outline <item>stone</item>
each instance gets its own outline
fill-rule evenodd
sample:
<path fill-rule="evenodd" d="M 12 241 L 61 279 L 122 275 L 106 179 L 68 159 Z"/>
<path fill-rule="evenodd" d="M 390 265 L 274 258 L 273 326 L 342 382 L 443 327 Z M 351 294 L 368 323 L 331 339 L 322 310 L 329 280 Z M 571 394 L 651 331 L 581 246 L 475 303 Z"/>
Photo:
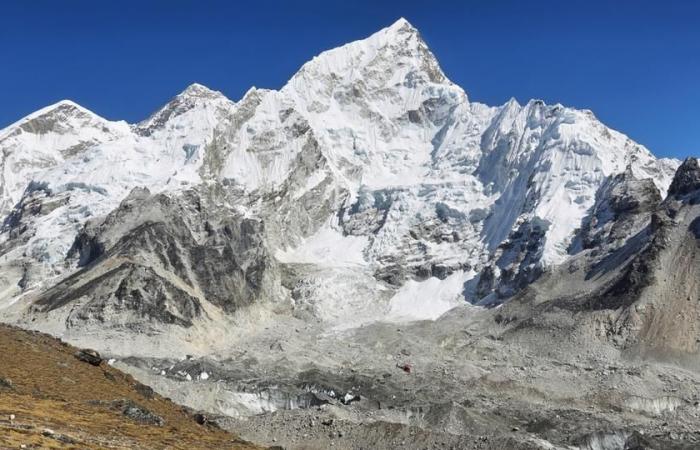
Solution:
<path fill-rule="evenodd" d="M 668 190 L 669 194 L 678 197 L 700 189 L 700 166 L 697 158 L 690 157 L 685 160 L 678 169 L 674 178 Z"/>
<path fill-rule="evenodd" d="M 142 396 L 147 399 L 152 399 L 155 397 L 155 393 L 153 389 L 150 387 L 146 385 L 139 383 L 138 382 L 135 386 L 135 390 Z"/>
<path fill-rule="evenodd" d="M 124 407 L 122 411 L 123 415 L 137 422 L 150 425 L 163 426 L 165 422 L 163 418 L 146 409 L 145 409 L 134 403 L 128 402 Z"/>
<path fill-rule="evenodd" d="M 206 425 L 209 421 L 208 417 L 205 414 L 201 413 L 196 413 L 194 416 L 195 421 L 200 425 Z"/>
<path fill-rule="evenodd" d="M 74 355 L 80 361 L 88 363 L 94 366 L 98 366 L 102 363 L 102 359 L 97 351 L 89 349 L 82 349 L 77 351 Z"/>
<path fill-rule="evenodd" d="M 12 380 L 6 378 L 0 377 L 0 389 L 13 389 L 13 384 Z"/>

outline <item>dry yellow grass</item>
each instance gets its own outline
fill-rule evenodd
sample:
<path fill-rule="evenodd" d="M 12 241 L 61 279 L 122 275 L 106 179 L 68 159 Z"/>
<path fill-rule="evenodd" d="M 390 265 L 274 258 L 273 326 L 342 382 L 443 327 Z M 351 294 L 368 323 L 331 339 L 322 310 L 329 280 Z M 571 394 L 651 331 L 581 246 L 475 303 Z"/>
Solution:
<path fill-rule="evenodd" d="M 151 392 L 131 377 L 103 363 L 98 368 L 74 358 L 76 349 L 44 334 L 29 332 L 0 324 L 0 448 L 19 448 L 68 449 L 252 449 L 257 448 L 216 427 L 199 425 L 187 410 Z M 125 416 L 117 404 L 129 401 L 163 418 L 164 422 L 162 426 L 139 423 Z M 12 388 L 3 387 L 2 379 L 12 381 Z M 9 418 L 12 413 L 16 418 L 11 422 Z M 53 434 L 44 430 L 51 429 Z"/>

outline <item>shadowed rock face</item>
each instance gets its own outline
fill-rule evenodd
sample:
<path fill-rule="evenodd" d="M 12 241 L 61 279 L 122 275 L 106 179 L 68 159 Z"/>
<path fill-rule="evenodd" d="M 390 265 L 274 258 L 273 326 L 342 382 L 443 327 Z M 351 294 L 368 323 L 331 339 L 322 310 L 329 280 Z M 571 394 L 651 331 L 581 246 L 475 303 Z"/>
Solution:
<path fill-rule="evenodd" d="M 651 179 L 638 179 L 628 170 L 611 178 L 601 186 L 596 196 L 596 202 L 589 215 L 584 221 L 578 237 L 581 240 L 573 245 L 579 245 L 584 249 L 589 249 L 605 246 L 618 246 L 648 222 L 650 212 L 656 209 L 662 200 L 661 195 Z"/>
<path fill-rule="evenodd" d="M 164 194 L 152 195 L 146 190 L 134 190 L 118 208 L 102 220 L 88 223 L 77 237 L 69 257 L 78 260 L 81 270 L 41 296 L 34 306 L 35 311 L 44 312 L 70 309 L 66 323 L 72 327 L 88 321 L 132 328 L 157 328 L 161 324 L 172 324 L 187 327 L 196 319 L 206 315 L 204 303 L 210 304 L 228 313 L 266 298 L 274 279 L 273 264 L 262 241 L 263 226 L 260 221 L 238 216 L 217 204 L 218 200 L 192 190 L 172 197 Z"/>
<path fill-rule="evenodd" d="M 687 194 L 696 191 L 700 188 L 700 167 L 697 158 L 691 158 L 686 159 L 679 168 L 669 188 L 669 195 L 677 196 Z"/>
<path fill-rule="evenodd" d="M 649 226 L 637 235 L 647 241 L 639 252 L 626 266 L 622 277 L 603 293 L 602 299 L 608 299 L 612 307 L 621 304 L 628 306 L 647 296 L 644 292 L 648 288 L 652 290 L 662 289 L 657 294 L 665 298 L 678 288 L 695 290 L 697 279 L 694 275 L 700 268 L 700 260 L 696 254 L 698 245 L 693 234 L 688 231 L 700 213 L 700 209 L 689 201 L 677 201 L 670 196 L 649 214 Z M 678 170 L 673 180 L 671 190 L 688 194 L 700 191 L 700 184 L 694 186 L 692 171 L 687 170 L 689 166 L 697 168 L 697 161 L 689 158 Z M 700 292 L 690 293 L 687 298 L 693 297 L 697 301 L 700 297 Z M 618 218 L 614 225 L 622 224 L 628 218 Z M 668 307 L 673 300 L 669 298 L 669 303 L 662 301 L 659 306 Z M 635 239 L 628 239 L 628 248 L 636 244 Z M 670 279 L 674 281 L 675 287 L 669 284 Z"/>

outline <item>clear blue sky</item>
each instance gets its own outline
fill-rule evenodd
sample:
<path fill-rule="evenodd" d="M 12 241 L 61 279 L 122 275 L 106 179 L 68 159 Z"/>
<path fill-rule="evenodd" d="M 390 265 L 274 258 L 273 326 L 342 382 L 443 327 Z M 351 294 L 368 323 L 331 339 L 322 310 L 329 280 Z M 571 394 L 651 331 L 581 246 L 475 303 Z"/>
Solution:
<path fill-rule="evenodd" d="M 200 82 L 236 100 L 251 86 L 278 88 L 306 61 L 321 51 L 370 34 L 404 16 L 419 29 L 450 78 L 464 88 L 472 99 L 499 106 L 513 96 L 522 103 L 532 98 L 593 110 L 601 120 L 651 148 L 657 155 L 681 157 L 700 154 L 700 1 L 523 1 L 338 1 L 205 1 L 90 1 L 4 0 L 0 6 L 0 128 L 41 107 L 64 98 L 71 99 L 108 118 L 138 122 L 192 82 Z"/>

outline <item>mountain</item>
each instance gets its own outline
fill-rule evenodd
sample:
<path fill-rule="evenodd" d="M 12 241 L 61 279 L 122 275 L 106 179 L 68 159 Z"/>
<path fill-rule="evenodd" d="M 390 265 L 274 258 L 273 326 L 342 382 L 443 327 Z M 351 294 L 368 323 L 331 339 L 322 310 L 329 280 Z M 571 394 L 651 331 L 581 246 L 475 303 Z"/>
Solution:
<path fill-rule="evenodd" d="M 519 360 L 515 347 L 537 354 L 546 348 L 570 365 L 577 345 L 601 348 L 604 355 L 651 356 L 674 354 L 674 361 L 693 367 L 697 288 L 695 197 L 697 160 L 658 159 L 644 147 L 598 121 L 592 112 L 532 100 L 523 106 L 513 99 L 498 108 L 474 102 L 444 74 L 419 32 L 403 18 L 372 36 L 322 53 L 308 62 L 279 90 L 251 89 L 237 102 L 196 83 L 137 125 L 108 121 L 67 100 L 46 108 L 0 131 L 0 211 L 4 218 L 0 239 L 0 318 L 129 360 L 124 367 L 172 395 L 190 363 L 174 361 L 182 355 L 196 356 L 228 376 L 229 394 L 186 391 L 179 401 L 232 416 L 277 409 L 309 400 L 299 386 L 322 385 L 347 390 L 353 382 L 338 375 L 340 360 L 354 360 L 370 374 L 379 369 L 338 347 L 349 341 L 380 360 L 391 324 L 406 324 L 428 344 L 454 350 L 468 328 L 491 364 L 486 347 L 497 346 L 496 354 Z M 374 394 L 413 416 L 389 389 Z M 549 333 L 566 343 L 567 356 L 547 345 Z M 453 406 L 435 413 L 433 427 L 457 413 Z M 250 363 L 241 367 L 229 357 L 245 347 Z M 266 388 L 239 385 L 243 379 L 265 380 Z M 272 349 L 292 348 L 284 359 L 266 355 Z M 494 366 L 461 368 L 471 374 L 491 372 Z M 290 392 L 271 392 L 268 383 L 289 386 Z M 518 340 L 511 349 L 489 339 Z M 463 375 L 443 380 L 448 392 Z M 446 350 L 435 365 L 457 356 Z M 668 264 L 689 268 L 669 275 Z M 159 379 L 148 370 L 168 366 Z M 244 396 L 245 389 L 256 389 L 254 400 Z M 428 318 L 441 332 L 420 323 Z M 542 368 L 554 363 L 543 353 Z M 297 377 L 313 373 L 314 383 Z"/>
<path fill-rule="evenodd" d="M 5 262 L 4 302 L 38 292 L 75 271 L 78 266 L 65 260 L 83 224 L 113 212 L 134 187 L 176 196 L 187 189 L 221 186 L 231 198 L 221 200 L 266 223 L 266 249 L 284 264 L 309 263 L 320 267 L 352 265 L 354 273 L 343 283 L 378 283 L 372 295 L 386 297 L 386 291 L 436 276 L 451 286 L 433 305 L 404 305 L 390 301 L 383 309 L 419 308 L 434 316 L 453 304 L 462 293 L 470 303 L 498 301 L 534 279 L 543 269 L 566 259 L 574 233 L 595 201 L 597 191 L 608 178 L 627 169 L 640 178 L 652 178 L 659 191 L 666 191 L 677 161 L 655 159 L 648 150 L 600 123 L 591 113 L 533 100 L 523 107 L 513 100 L 497 109 L 469 101 L 464 91 L 447 79 L 417 30 L 403 19 L 370 37 L 326 52 L 304 65 L 280 91 L 251 89 L 237 104 L 199 84 L 192 85 L 145 121 L 134 125 L 110 122 L 68 101 L 39 111 L 2 131 L 4 214 L 13 217 L 3 227 Z M 482 271 L 496 275 L 491 289 L 475 289 Z M 347 257 L 328 262 L 329 248 L 352 247 Z M 315 305 L 328 293 L 307 291 L 301 301 Z M 333 275 L 320 271 L 309 282 Z M 333 308 L 338 305 L 320 305 L 317 309 Z"/>

